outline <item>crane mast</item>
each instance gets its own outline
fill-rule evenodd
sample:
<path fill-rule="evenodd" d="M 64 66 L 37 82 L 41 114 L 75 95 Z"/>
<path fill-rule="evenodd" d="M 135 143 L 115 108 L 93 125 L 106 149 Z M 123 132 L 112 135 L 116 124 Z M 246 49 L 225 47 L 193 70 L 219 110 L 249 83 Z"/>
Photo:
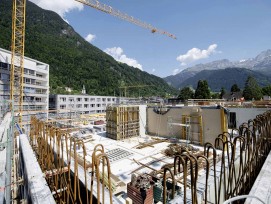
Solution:
<path fill-rule="evenodd" d="M 25 14 L 26 0 L 13 0 L 12 26 L 12 34 L 11 55 L 11 59 L 10 82 L 10 100 L 14 103 L 13 108 L 14 106 L 14 111 L 18 111 L 19 113 L 18 121 L 20 125 L 22 122 L 23 100 L 23 91 L 24 75 L 23 77 L 24 71 L 24 52 L 25 30 Z"/>
<path fill-rule="evenodd" d="M 176 36 L 166 31 L 165 31 L 158 29 L 150 24 L 140 21 L 140 20 L 128 15 L 128 14 L 120 12 L 120 11 L 115 9 L 110 6 L 100 2 L 96 0 L 74 0 L 76 1 L 91 7 L 101 11 L 117 17 L 123 20 L 127 21 L 144 28 L 151 30 L 152 33 L 157 33 L 165 35 L 174 39 L 176 39 Z"/>

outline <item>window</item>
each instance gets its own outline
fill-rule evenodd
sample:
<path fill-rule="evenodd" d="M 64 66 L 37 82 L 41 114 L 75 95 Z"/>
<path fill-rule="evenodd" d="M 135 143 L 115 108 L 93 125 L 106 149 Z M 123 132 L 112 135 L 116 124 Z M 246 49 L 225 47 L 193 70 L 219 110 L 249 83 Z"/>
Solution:
<path fill-rule="evenodd" d="M 84 104 L 84 108 L 88 108 L 88 104 Z"/>
<path fill-rule="evenodd" d="M 81 98 L 77 98 L 77 102 L 80 102 L 82 99 Z"/>
<path fill-rule="evenodd" d="M 86 103 L 87 102 L 90 100 L 88 98 L 84 98 Z"/>
<path fill-rule="evenodd" d="M 36 74 L 36 76 L 42 78 L 42 75 L 38 74 Z"/>
<path fill-rule="evenodd" d="M 105 102 L 106 100 L 106 98 L 103 98 L 102 101 Z"/>
<path fill-rule="evenodd" d="M 6 74 L 1 73 L 1 80 L 9 80 L 9 76 L 10 75 Z"/>
<path fill-rule="evenodd" d="M 60 109 L 65 109 L 66 107 L 66 105 L 60 105 Z"/>
<path fill-rule="evenodd" d="M 60 97 L 60 101 L 62 102 L 66 102 L 66 97 Z"/>
<path fill-rule="evenodd" d="M 8 68 L 8 64 L 3 62 L 0 62 L 0 67 L 3 68 Z"/>
<path fill-rule="evenodd" d="M 77 103 L 76 108 L 82 108 L 82 104 L 78 104 Z"/>
<path fill-rule="evenodd" d="M 91 104 L 91 107 L 95 107 L 95 104 Z"/>
<path fill-rule="evenodd" d="M 3 91 L 10 91 L 10 87 L 9 84 L 4 84 L 3 87 Z"/>
<path fill-rule="evenodd" d="M 24 92 L 27 93 L 36 93 L 36 90 L 33 88 L 28 87 L 24 87 Z"/>
<path fill-rule="evenodd" d="M 24 78 L 25 83 L 30 84 L 31 83 L 31 79 L 27 78 Z"/>
<path fill-rule="evenodd" d="M 107 101 L 110 102 L 111 100 L 111 98 L 107 98 Z"/>
<path fill-rule="evenodd" d="M 90 101 L 93 102 L 95 101 L 95 98 L 91 98 Z"/>
<path fill-rule="evenodd" d="M 29 75 L 35 75 L 35 71 L 33 70 L 28 70 Z M 41 77 L 43 76 L 41 75 L 40 75 Z"/>
<path fill-rule="evenodd" d="M 73 97 L 69 97 L 69 102 L 74 102 L 74 98 Z"/>

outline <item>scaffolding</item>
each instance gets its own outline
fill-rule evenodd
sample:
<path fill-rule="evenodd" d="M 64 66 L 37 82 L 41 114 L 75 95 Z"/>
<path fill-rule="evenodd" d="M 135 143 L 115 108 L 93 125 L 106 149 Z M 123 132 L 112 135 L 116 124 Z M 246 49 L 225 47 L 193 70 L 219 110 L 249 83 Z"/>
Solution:
<path fill-rule="evenodd" d="M 179 139 L 183 139 L 187 141 L 188 143 L 190 136 L 190 122 L 188 120 L 184 121 L 183 122 L 183 118 L 174 118 L 169 116 L 167 122 L 168 126 L 168 131 L 171 138 Z M 177 128 L 177 131 L 175 127 L 175 126 L 180 127 L 182 128 Z M 189 119 L 191 118 L 186 118 Z M 177 136 L 180 135 L 179 137 Z M 185 133 L 184 131 L 185 129 Z"/>
<path fill-rule="evenodd" d="M 203 145 L 203 124 L 202 115 L 182 115 L 182 122 L 184 125 L 182 128 L 182 139 L 190 140 L 193 143 Z"/>

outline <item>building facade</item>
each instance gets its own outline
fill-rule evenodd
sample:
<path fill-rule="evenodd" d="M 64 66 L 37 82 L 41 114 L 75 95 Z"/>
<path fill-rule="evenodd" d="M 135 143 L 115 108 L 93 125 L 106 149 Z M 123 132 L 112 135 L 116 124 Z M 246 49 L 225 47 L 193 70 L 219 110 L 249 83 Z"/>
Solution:
<path fill-rule="evenodd" d="M 49 95 L 49 65 L 39 61 L 26 57 L 24 59 L 24 85 L 23 108 L 24 114 L 28 115 L 32 113 L 30 112 L 41 111 L 47 113 L 48 109 Z M 5 100 L 9 100 L 10 96 L 10 80 L 11 58 L 11 52 L 7 50 L 0 48 L 0 99 L 1 101 Z"/>
<path fill-rule="evenodd" d="M 107 105 L 114 105 L 119 103 L 119 99 L 118 97 L 110 96 L 94 96 L 82 94 L 83 95 L 61 95 L 57 94 L 55 95 L 50 95 L 49 104 L 49 109 L 51 110 L 55 110 L 61 112 L 76 112 L 86 114 L 105 113 Z"/>

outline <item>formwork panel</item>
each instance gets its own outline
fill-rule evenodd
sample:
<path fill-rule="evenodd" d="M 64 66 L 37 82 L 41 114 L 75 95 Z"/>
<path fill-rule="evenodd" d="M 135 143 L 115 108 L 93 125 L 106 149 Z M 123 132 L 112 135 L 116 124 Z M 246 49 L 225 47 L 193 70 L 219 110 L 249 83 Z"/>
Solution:
<path fill-rule="evenodd" d="M 112 139 L 119 140 L 125 139 L 127 138 L 139 136 L 139 107 L 137 106 L 108 106 L 106 112 L 106 118 L 107 122 L 106 126 L 107 132 L 107 136 Z"/>

